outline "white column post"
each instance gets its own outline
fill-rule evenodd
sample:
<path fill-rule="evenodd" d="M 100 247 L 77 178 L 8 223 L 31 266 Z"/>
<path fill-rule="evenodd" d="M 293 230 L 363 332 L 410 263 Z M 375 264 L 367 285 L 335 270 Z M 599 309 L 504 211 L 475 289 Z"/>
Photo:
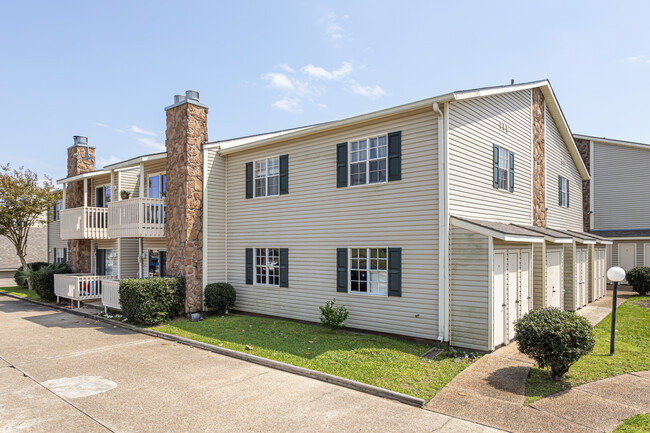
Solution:
<path fill-rule="evenodd" d="M 84 197 L 83 206 L 81 207 L 86 207 L 88 202 L 87 200 L 88 194 L 88 190 L 87 179 L 83 179 L 84 189 Z"/>
<path fill-rule="evenodd" d="M 64 183 L 63 186 L 62 205 L 61 209 L 66 209 L 66 205 L 67 189 L 67 183 Z"/>
<path fill-rule="evenodd" d="M 115 194 L 116 196 L 114 177 L 114 172 L 115 171 L 111 170 L 110 175 L 110 183 L 111 197 L 111 201 L 114 201 L 115 199 Z M 117 194 L 118 196 L 120 195 L 118 194 Z"/>
<path fill-rule="evenodd" d="M 118 171 L 117 174 L 117 190 L 116 192 L 118 196 L 117 200 L 120 201 L 121 199 L 121 171 Z"/>
<path fill-rule="evenodd" d="M 144 182 L 145 184 L 144 168 L 144 164 L 140 162 L 140 179 L 139 198 L 143 198 L 145 194 L 145 187 Z"/>
<path fill-rule="evenodd" d="M 139 238 L 138 241 L 139 248 L 138 259 L 139 266 L 138 275 L 139 278 L 143 278 L 142 265 L 143 260 L 142 257 L 142 238 Z"/>

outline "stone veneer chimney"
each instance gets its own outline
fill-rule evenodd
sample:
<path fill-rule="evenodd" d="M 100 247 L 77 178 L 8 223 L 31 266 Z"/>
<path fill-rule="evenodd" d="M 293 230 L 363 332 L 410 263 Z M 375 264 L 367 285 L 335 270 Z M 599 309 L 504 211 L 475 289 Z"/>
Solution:
<path fill-rule="evenodd" d="M 186 313 L 201 311 L 203 307 L 202 254 L 203 153 L 201 144 L 208 140 L 207 131 L 207 120 L 208 106 L 199 102 L 199 92 L 189 90 L 185 95 L 175 95 L 173 104 L 165 108 L 166 113 L 167 189 L 166 196 L 167 218 L 165 229 L 167 248 L 167 270 L 169 275 L 186 277 Z"/>
<path fill-rule="evenodd" d="M 590 180 L 582 180 L 583 202 L 583 231 L 590 232 Z M 586 166 L 588 173 L 590 169 L 590 141 L 585 139 L 573 138 L 578 148 L 580 154 Z"/>
<path fill-rule="evenodd" d="M 532 88 L 533 140 L 533 225 L 539 227 L 546 227 L 545 183 L 545 113 L 544 96 L 539 88 Z"/>
<path fill-rule="evenodd" d="M 73 136 L 74 144 L 67 149 L 67 177 L 75 176 L 80 174 L 94 171 L 95 167 L 95 147 L 88 147 L 88 138 L 80 136 Z M 90 273 L 91 253 L 91 240 L 68 240 L 68 263 L 73 272 Z M 65 208 L 72 208 L 82 207 L 87 205 L 84 201 L 84 188 L 83 184 L 84 180 L 79 180 L 67 183 L 66 200 Z"/>

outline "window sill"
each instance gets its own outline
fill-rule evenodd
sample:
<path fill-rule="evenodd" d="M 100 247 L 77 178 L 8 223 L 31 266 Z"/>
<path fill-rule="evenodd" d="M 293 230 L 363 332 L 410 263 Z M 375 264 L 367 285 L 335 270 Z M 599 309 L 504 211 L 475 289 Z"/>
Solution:
<path fill-rule="evenodd" d="M 385 295 L 375 294 L 361 293 L 348 291 L 347 294 L 351 295 L 364 297 L 381 298 L 389 298 L 388 294 Z"/>
<path fill-rule="evenodd" d="M 347 188 L 353 188 L 372 187 L 379 186 L 388 184 L 389 182 L 387 181 L 383 181 L 385 182 L 367 183 L 368 184 L 353 185 L 348 185 Z"/>

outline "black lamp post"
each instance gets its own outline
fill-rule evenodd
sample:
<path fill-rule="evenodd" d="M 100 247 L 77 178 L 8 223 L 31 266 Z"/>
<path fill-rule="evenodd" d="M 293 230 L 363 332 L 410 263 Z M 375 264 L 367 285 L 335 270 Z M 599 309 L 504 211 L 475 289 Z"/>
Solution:
<path fill-rule="evenodd" d="M 610 355 L 613 356 L 615 351 L 615 335 L 617 300 L 618 283 L 625 279 L 626 274 L 623 268 L 617 267 L 611 267 L 607 272 L 607 278 L 614 283 L 613 293 L 612 316 L 611 328 L 610 351 Z"/>

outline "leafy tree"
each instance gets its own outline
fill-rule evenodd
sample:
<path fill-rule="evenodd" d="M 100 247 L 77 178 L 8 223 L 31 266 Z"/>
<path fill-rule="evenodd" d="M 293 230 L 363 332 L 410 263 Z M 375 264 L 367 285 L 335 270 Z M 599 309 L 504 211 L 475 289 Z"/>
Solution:
<path fill-rule="evenodd" d="M 47 175 L 41 183 L 37 174 L 22 167 L 13 170 L 8 163 L 6 166 L 0 165 L 0 235 L 7 237 L 14 246 L 23 268 L 27 268 L 26 256 L 27 252 L 27 242 L 30 230 L 35 224 L 46 222 L 44 216 L 46 210 L 55 204 L 60 197 L 60 191 L 56 189 L 51 179 Z M 27 278 L 29 290 L 33 289 L 31 279 Z"/>

